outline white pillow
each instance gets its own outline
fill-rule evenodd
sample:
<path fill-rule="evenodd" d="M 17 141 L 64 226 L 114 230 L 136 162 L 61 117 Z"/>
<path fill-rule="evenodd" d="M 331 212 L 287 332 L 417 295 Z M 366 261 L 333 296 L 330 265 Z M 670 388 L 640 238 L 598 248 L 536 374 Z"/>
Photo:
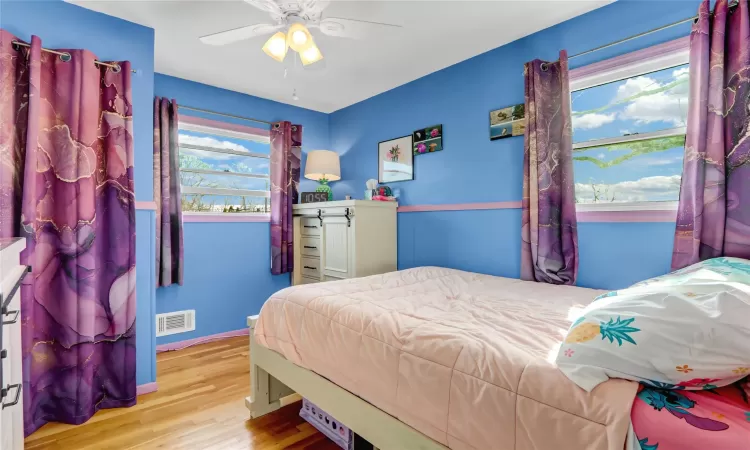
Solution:
<path fill-rule="evenodd" d="M 611 377 L 628 379 L 667 389 L 709 389 L 730 384 L 750 374 L 750 261 L 737 258 L 715 258 L 690 266 L 667 275 L 640 282 L 626 289 L 608 293 L 598 297 L 584 310 L 568 331 L 557 356 L 556 363 L 566 376 L 588 392 Z"/>

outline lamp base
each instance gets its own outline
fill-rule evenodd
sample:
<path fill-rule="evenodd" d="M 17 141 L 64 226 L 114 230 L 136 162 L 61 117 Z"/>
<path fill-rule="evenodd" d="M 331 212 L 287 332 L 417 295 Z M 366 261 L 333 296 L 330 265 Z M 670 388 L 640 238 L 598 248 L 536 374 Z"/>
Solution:
<path fill-rule="evenodd" d="M 331 188 L 327 185 L 328 181 L 326 179 L 323 179 L 319 180 L 320 185 L 316 188 L 315 192 L 326 192 L 328 196 L 328 201 L 333 201 L 333 194 Z"/>

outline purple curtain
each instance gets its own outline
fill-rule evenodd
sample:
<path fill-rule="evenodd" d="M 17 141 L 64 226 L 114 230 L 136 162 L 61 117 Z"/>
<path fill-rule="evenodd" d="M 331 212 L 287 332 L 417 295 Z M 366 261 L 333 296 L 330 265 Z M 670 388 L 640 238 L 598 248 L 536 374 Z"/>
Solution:
<path fill-rule="evenodd" d="M 271 146 L 270 169 L 271 193 L 271 271 L 273 275 L 292 272 L 293 268 L 293 219 L 292 205 L 297 203 L 300 174 L 302 125 L 293 125 L 288 122 L 279 122 L 272 125 L 270 133 Z"/>
<path fill-rule="evenodd" d="M 710 13 L 709 0 L 704 0 L 699 9 L 699 17 L 692 29 L 690 41 L 690 100 L 684 162 L 672 262 L 672 269 L 682 268 L 705 259 L 721 256 L 732 256 L 750 259 L 750 134 L 750 124 L 748 112 L 750 89 L 750 20 L 747 1 L 740 1 L 738 6 L 730 10 L 726 0 L 717 0 L 713 17 Z"/>
<path fill-rule="evenodd" d="M 156 97 L 154 101 L 154 138 L 153 157 L 154 197 L 156 205 L 156 273 L 157 287 L 168 286 L 174 283 L 183 285 L 183 229 L 179 170 L 178 135 L 178 107 L 175 100 L 170 101 L 164 98 Z"/>
<path fill-rule="evenodd" d="M 556 284 L 575 284 L 578 266 L 577 235 L 572 156 L 571 126 L 567 55 L 566 51 L 561 51 L 559 61 L 550 63 L 537 60 L 525 64 L 525 104 L 527 121 L 525 133 L 522 227 L 521 279 Z"/>
<path fill-rule="evenodd" d="M 64 50 L 72 55 L 67 63 L 53 53 L 42 52 L 40 38 L 32 37 L 31 49 L 12 47 L 13 36 L 0 29 L 0 98 L 3 160 L 14 162 L 9 170 L 4 167 L 3 192 L 13 196 L 12 226 L 2 225 L 2 238 L 18 232 L 27 239 L 27 248 L 21 255 L 21 262 L 34 268 L 21 287 L 24 417 L 26 435 L 50 421 L 78 424 L 86 421 L 99 409 L 134 405 L 136 401 L 135 322 L 136 304 L 134 187 L 130 64 L 122 61 L 120 71 L 94 64 L 95 56 L 86 50 Z M 5 115 L 9 108 L 19 108 L 13 114 Z"/>

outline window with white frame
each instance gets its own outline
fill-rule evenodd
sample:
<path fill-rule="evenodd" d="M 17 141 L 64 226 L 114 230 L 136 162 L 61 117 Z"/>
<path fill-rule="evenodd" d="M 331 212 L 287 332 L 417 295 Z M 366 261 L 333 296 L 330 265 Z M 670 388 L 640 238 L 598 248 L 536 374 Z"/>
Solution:
<path fill-rule="evenodd" d="M 609 69 L 598 71 L 585 71 L 587 75 L 571 79 L 571 96 L 575 193 L 577 210 L 634 210 L 675 209 L 678 202 L 683 163 L 689 88 L 688 53 L 685 49 L 645 59 L 630 58 L 631 62 L 623 64 L 598 64 Z"/>
<path fill-rule="evenodd" d="M 267 134 L 236 131 L 242 127 L 220 128 L 197 123 L 187 118 L 179 122 L 179 157 L 182 209 L 184 213 L 202 214 L 220 214 L 227 213 L 254 214 L 270 212 L 270 142 Z"/>

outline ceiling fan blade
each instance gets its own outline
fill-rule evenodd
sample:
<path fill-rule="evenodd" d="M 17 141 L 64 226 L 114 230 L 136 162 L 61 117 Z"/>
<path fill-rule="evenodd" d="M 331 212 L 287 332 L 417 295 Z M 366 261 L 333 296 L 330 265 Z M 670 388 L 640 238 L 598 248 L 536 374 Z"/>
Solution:
<path fill-rule="evenodd" d="M 262 24 L 256 24 L 225 31 L 200 37 L 200 40 L 205 44 L 221 46 L 243 40 L 249 39 L 254 37 L 272 33 L 281 27 L 280 25 Z"/>
<path fill-rule="evenodd" d="M 284 18 L 284 11 L 279 4 L 272 0 L 243 0 L 247 3 L 253 6 L 262 11 L 270 14 L 275 21 L 279 21 Z"/>
<path fill-rule="evenodd" d="M 300 16 L 304 17 L 307 21 L 316 22 L 320 21 L 322 12 L 325 8 L 329 6 L 331 0 L 299 0 Z"/>
<path fill-rule="evenodd" d="M 400 25 L 382 23 L 331 17 L 323 19 L 317 25 L 320 29 L 322 33 L 330 36 L 341 37 L 356 39 L 361 39 L 381 33 L 394 30 L 401 28 Z"/>

